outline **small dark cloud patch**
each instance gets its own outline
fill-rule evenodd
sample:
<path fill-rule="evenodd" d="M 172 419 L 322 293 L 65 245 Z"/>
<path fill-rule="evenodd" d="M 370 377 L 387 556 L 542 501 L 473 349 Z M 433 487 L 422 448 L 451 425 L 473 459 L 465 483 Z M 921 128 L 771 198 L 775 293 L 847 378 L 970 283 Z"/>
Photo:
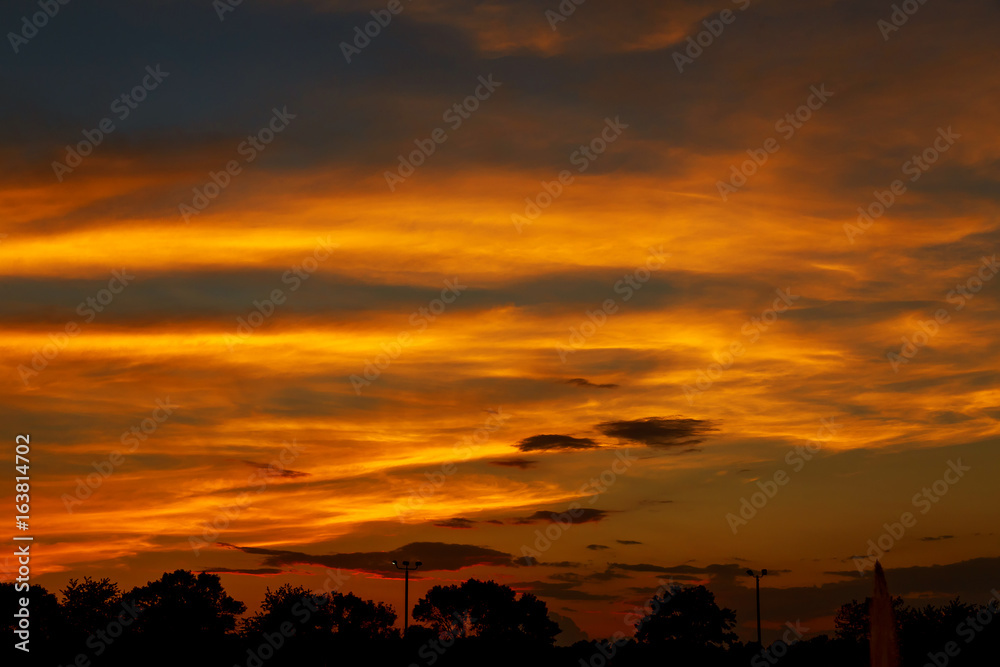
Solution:
<path fill-rule="evenodd" d="M 703 581 L 707 577 L 716 585 L 733 585 L 747 576 L 743 565 L 735 563 L 713 564 L 705 566 L 696 566 L 687 563 L 675 566 L 666 566 L 644 563 L 633 564 L 617 563 L 608 563 L 608 569 L 628 572 L 665 574 L 678 583 Z M 768 570 L 768 576 L 784 574 L 789 570 Z"/>
<path fill-rule="evenodd" d="M 280 568 L 237 569 L 221 567 L 211 568 L 199 571 L 211 574 L 235 574 L 240 575 L 263 576 L 277 575 L 284 571 Z"/>
<path fill-rule="evenodd" d="M 565 582 L 553 582 L 533 581 L 531 582 L 518 582 L 509 585 L 517 590 L 526 590 L 538 596 L 552 599 L 565 600 L 616 600 L 617 596 L 589 593 L 574 589 L 577 584 Z"/>
<path fill-rule="evenodd" d="M 294 551 L 254 547 L 245 547 L 219 542 L 220 547 L 234 549 L 247 553 L 264 557 L 262 567 L 275 568 L 297 565 L 314 565 L 330 568 L 392 576 L 397 576 L 399 570 L 391 564 L 391 560 L 423 560 L 423 571 L 454 571 L 474 566 L 516 567 L 522 563 L 510 554 L 478 545 L 456 544 L 436 542 L 413 542 L 389 551 L 358 552 L 323 554 L 310 554 Z"/>
<path fill-rule="evenodd" d="M 609 546 L 598 544 L 591 544 L 586 546 L 586 549 L 595 551 L 602 550 L 606 550 L 610 548 Z"/>
<path fill-rule="evenodd" d="M 503 522 L 497 519 L 490 519 L 485 521 L 488 523 L 498 525 L 503 525 Z"/>
<path fill-rule="evenodd" d="M 547 562 L 539 561 L 535 558 L 531 556 L 525 556 L 520 558 L 516 559 L 518 564 L 526 566 L 537 566 L 563 568 L 579 568 L 583 566 L 583 564 L 578 562 L 568 561 Z"/>
<path fill-rule="evenodd" d="M 611 421 L 598 424 L 597 428 L 608 437 L 614 437 L 655 448 L 690 447 L 703 441 L 704 437 L 717 429 L 711 421 L 679 417 L 648 417 L 644 419 Z"/>
<path fill-rule="evenodd" d="M 974 418 L 972 416 L 952 411 L 941 411 L 931 414 L 929 417 L 929 422 L 941 425 L 949 425 L 968 421 Z"/>
<path fill-rule="evenodd" d="M 611 568 L 609 568 L 604 571 L 591 572 L 586 574 L 582 574 L 577 572 L 564 572 L 551 575 L 549 579 L 566 583 L 579 584 L 591 582 L 602 582 L 617 579 L 626 579 L 630 578 L 629 576 L 618 572 Z"/>
<path fill-rule="evenodd" d="M 542 434 L 528 437 L 520 441 L 517 446 L 522 452 L 537 451 L 566 450 L 580 450 L 598 448 L 597 442 L 589 438 L 578 438 L 566 435 L 550 434 Z"/>
<path fill-rule="evenodd" d="M 585 576 L 585 581 L 609 581 L 615 579 L 629 579 L 630 577 L 615 571 L 611 567 L 602 572 L 595 572 Z"/>
<path fill-rule="evenodd" d="M 519 517 L 514 519 L 514 524 L 529 524 L 544 521 L 563 523 L 579 524 L 593 522 L 597 522 L 605 518 L 608 514 L 606 511 L 594 508 L 582 508 L 563 512 L 541 510 L 525 517 Z"/>
<path fill-rule="evenodd" d="M 643 542 L 634 540 L 622 540 L 620 539 L 615 541 L 618 543 L 624 545 L 639 545 L 643 544 Z"/>
<path fill-rule="evenodd" d="M 523 470 L 535 467 L 538 462 L 536 460 L 532 460 L 520 458 L 512 458 L 510 459 L 505 459 L 490 461 L 492 465 L 515 468 Z"/>
<path fill-rule="evenodd" d="M 478 522 L 465 518 L 458 517 L 439 522 L 432 525 L 439 527 L 453 529 L 471 529 L 475 523 Z"/>
<path fill-rule="evenodd" d="M 943 535 L 939 536 L 929 536 L 920 538 L 920 541 L 928 542 L 935 541 L 940 541 L 945 540 L 954 539 L 954 535 Z"/>
<path fill-rule="evenodd" d="M 584 378 L 573 378 L 565 381 L 565 384 L 570 384 L 582 387 L 604 389 L 610 389 L 619 388 L 618 384 L 609 383 L 599 384 L 593 383 Z"/>
<path fill-rule="evenodd" d="M 253 461 L 246 460 L 242 460 L 243 463 L 260 471 L 264 474 L 270 477 L 299 478 L 309 476 L 309 473 L 276 467 L 271 464 L 258 463 Z"/>

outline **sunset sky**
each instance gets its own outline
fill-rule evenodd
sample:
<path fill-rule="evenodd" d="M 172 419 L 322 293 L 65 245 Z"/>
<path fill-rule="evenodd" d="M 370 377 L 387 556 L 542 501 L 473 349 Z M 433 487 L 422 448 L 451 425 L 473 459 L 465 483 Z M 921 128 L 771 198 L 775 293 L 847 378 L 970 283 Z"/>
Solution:
<path fill-rule="evenodd" d="M 339 568 L 338 589 L 403 607 L 402 580 L 391 559 L 423 561 L 410 582 L 411 603 L 432 586 L 485 577 L 540 596 L 565 631 L 561 642 L 631 630 L 624 617 L 665 583 L 704 583 L 737 612 L 741 637 L 754 633 L 754 582 L 745 569 L 772 571 L 761 583 L 764 625 L 776 637 L 787 622 L 830 633 L 836 607 L 871 591 L 869 541 L 893 544 L 883 559 L 891 591 L 911 603 L 985 602 L 1000 583 L 1000 382 L 998 241 L 1000 181 L 998 2 L 931 0 L 895 18 L 889 1 L 564 2 L 537 0 L 375 0 L 70 2 L 32 32 L 37 3 L 17 0 L 0 9 L 7 44 L 2 49 L 0 280 L 3 437 L 30 433 L 35 582 L 57 592 L 73 576 L 111 577 L 127 589 L 178 568 L 219 573 L 228 592 L 254 609 L 268 588 L 290 582 L 320 589 Z"/>

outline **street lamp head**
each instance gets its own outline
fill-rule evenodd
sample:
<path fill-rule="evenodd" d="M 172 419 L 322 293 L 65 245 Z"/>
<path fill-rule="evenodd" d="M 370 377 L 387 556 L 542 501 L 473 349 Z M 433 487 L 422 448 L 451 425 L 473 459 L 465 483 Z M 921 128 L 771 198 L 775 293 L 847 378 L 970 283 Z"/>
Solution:
<path fill-rule="evenodd" d="M 751 576 L 755 576 L 752 570 L 748 569 L 746 571 L 747 575 Z"/>
<path fill-rule="evenodd" d="M 393 560 L 392 563 L 395 567 L 397 564 L 397 560 Z"/>
<path fill-rule="evenodd" d="M 409 566 L 410 562 L 408 560 L 404 560 L 403 563 L 404 567 Z"/>
<path fill-rule="evenodd" d="M 422 563 L 421 561 L 416 561 L 415 567 L 419 567 L 423 564 Z"/>
<path fill-rule="evenodd" d="M 768 572 L 766 568 L 761 570 L 761 576 L 766 576 Z"/>

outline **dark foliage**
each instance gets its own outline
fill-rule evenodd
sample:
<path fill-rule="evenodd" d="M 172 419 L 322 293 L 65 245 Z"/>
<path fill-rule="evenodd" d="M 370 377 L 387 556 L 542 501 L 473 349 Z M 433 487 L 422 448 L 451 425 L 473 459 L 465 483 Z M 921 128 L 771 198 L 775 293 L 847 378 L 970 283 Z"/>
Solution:
<path fill-rule="evenodd" d="M 823 635 L 787 645 L 779 641 L 764 647 L 737 641 L 735 612 L 717 605 L 713 594 L 704 586 L 678 587 L 652 598 L 633 638 L 579 642 L 567 648 L 552 645 L 559 630 L 542 601 L 491 581 L 469 580 L 459 585 L 434 587 L 414 606 L 414 619 L 424 624 L 411 626 L 405 638 L 396 629 L 397 614 L 391 606 L 339 592 L 320 592 L 287 584 L 267 592 L 258 611 L 238 622 L 246 607 L 225 593 L 218 576 L 178 570 L 123 594 L 110 579 L 72 579 L 61 592 L 62 602 L 41 587 L 31 587 L 31 656 L 5 649 L 17 659 L 2 664 L 97 667 L 159 666 L 206 667 L 322 667 L 345 665 L 400 667 L 644 667 L 648 665 L 716 667 L 836 667 L 868 665 L 868 601 L 847 603 L 837 612 L 835 637 Z M 995 664 L 1000 651 L 1000 606 L 972 605 L 956 599 L 947 604 L 909 607 L 894 599 L 903 667 L 974 667 Z M 0 604 L 11 610 L 22 593 L 11 582 L 0 584 Z M 18 620 L 6 617 L 7 636 L 11 638 Z"/>
<path fill-rule="evenodd" d="M 415 620 L 427 623 L 434 632 L 462 638 L 474 637 L 489 641 L 525 641 L 542 645 L 551 645 L 560 630 L 557 624 L 549 619 L 546 605 L 531 594 L 525 593 L 518 597 L 513 589 L 491 581 L 483 582 L 473 578 L 459 585 L 433 587 L 415 606 L 413 616 Z"/>

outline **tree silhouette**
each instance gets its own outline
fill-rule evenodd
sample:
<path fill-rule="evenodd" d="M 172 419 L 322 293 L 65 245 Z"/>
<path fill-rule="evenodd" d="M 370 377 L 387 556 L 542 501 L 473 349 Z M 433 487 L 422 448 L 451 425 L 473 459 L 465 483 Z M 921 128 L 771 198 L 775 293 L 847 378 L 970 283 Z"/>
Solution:
<path fill-rule="evenodd" d="M 144 636 L 194 636 L 204 639 L 218 638 L 235 629 L 237 616 L 246 611 L 246 606 L 225 593 L 218 575 L 201 573 L 196 576 L 190 571 L 176 570 L 131 591 L 124 598 L 134 604 L 139 613 L 137 631 Z"/>
<path fill-rule="evenodd" d="M 435 632 L 456 637 L 475 637 L 491 640 L 519 640 L 551 645 L 560 631 L 559 626 L 548 617 L 547 605 L 531 594 L 523 593 L 518 599 L 516 592 L 509 587 L 492 582 L 470 579 L 459 585 L 435 586 L 418 602 L 413 611 L 414 619 L 428 624 Z"/>
<path fill-rule="evenodd" d="M 764 649 L 736 641 L 734 611 L 718 606 L 712 593 L 705 586 L 677 587 L 649 601 L 650 611 L 637 625 L 634 639 L 581 641 L 566 647 L 552 645 L 559 626 L 548 618 L 547 606 L 536 597 L 490 581 L 471 579 L 457 585 L 432 587 L 418 603 L 413 617 L 426 625 L 414 625 L 401 642 L 392 606 L 349 593 L 318 594 L 305 587 L 285 584 L 266 593 L 258 611 L 243 621 L 240 635 L 231 631 L 245 606 L 225 593 L 218 576 L 178 570 L 124 594 L 110 579 L 70 579 L 60 602 L 43 588 L 31 585 L 30 592 L 17 591 L 13 583 L 0 583 L 0 605 L 17 610 L 19 597 L 30 597 L 31 645 L 30 662 L 9 643 L 6 652 L 16 658 L 2 663 L 52 665 L 89 664 L 95 667 L 171 666 L 329 667 L 333 665 L 410 665 L 442 667 L 580 667 L 636 667 L 659 664 L 695 665 L 701 667 L 838 667 L 867 664 L 869 635 L 868 601 L 843 604 L 836 616 L 837 638 L 822 635 L 786 645 L 778 641 Z M 956 599 L 942 605 L 906 607 L 900 598 L 894 598 L 903 667 L 922 667 L 929 662 L 944 667 L 978 667 L 995 663 L 1000 650 L 1000 606 L 971 605 Z M 11 638 L 17 621 L 10 613 L 4 625 Z"/>
<path fill-rule="evenodd" d="M 957 598 L 943 606 L 905 607 L 901 597 L 894 597 L 892 601 L 903 664 L 923 665 L 928 653 L 940 652 L 948 642 L 957 642 L 969 638 L 965 633 L 974 627 L 967 619 L 975 619 L 983 607 L 964 603 Z M 847 645 L 852 654 L 860 659 L 868 654 L 870 639 L 870 598 L 862 602 L 855 600 L 841 606 L 835 618 L 836 637 Z M 963 658 L 951 660 L 955 656 L 947 656 L 954 664 L 962 664 L 970 653 L 967 649 Z M 972 646 L 975 651 L 988 642 L 982 641 Z"/>
<path fill-rule="evenodd" d="M 854 600 L 841 606 L 835 617 L 836 637 L 849 643 L 862 647 L 866 652 L 870 641 L 870 613 L 871 599 L 870 597 L 861 602 Z M 903 618 L 903 601 L 901 597 L 892 597 L 892 604 L 893 611 L 897 626 L 897 634 L 901 634 Z"/>
<path fill-rule="evenodd" d="M 704 586 L 684 587 L 677 586 L 662 596 L 655 596 L 650 602 L 653 612 L 645 617 L 636 624 L 636 640 L 642 643 L 660 645 L 668 643 L 677 648 L 700 649 L 704 648 L 727 649 L 737 643 L 737 636 L 732 631 L 736 624 L 735 612 L 727 608 L 720 608 L 715 601 L 714 594 Z"/>
<path fill-rule="evenodd" d="M 959 598 L 955 598 L 946 605 L 940 606 L 927 605 L 919 608 L 913 607 L 905 607 L 896 612 L 901 621 L 900 626 L 900 636 L 904 645 L 917 643 L 918 638 L 924 641 L 934 641 L 942 645 L 947 641 L 953 639 L 954 630 L 967 618 L 976 616 L 981 607 L 974 605 L 963 603 Z"/>
<path fill-rule="evenodd" d="M 67 586 L 59 592 L 64 597 L 61 604 L 62 612 L 70 631 L 73 635 L 72 641 L 82 643 L 89 635 L 106 626 L 122 611 L 122 595 L 117 584 L 106 578 L 96 580 L 85 576 L 83 582 L 76 579 L 70 579 Z"/>
<path fill-rule="evenodd" d="M 317 664 L 317 657 L 336 656 L 337 662 L 354 664 L 381 654 L 383 647 L 374 644 L 400 638 L 395 626 L 396 614 L 390 605 L 366 600 L 349 593 L 318 594 L 307 588 L 286 584 L 275 590 L 268 588 L 260 610 L 243 621 L 242 637 L 252 653 L 269 652 L 265 645 L 280 648 L 280 656 L 270 661 L 270 665 L 286 665 Z"/>
<path fill-rule="evenodd" d="M 381 640 L 398 638 L 399 632 L 394 626 L 397 616 L 391 605 L 362 599 L 352 594 L 333 593 L 328 596 L 326 605 L 329 610 L 332 628 L 338 638 L 346 640 Z"/>
<path fill-rule="evenodd" d="M 323 603 L 324 598 L 307 588 L 285 584 L 275 590 L 267 589 L 259 611 L 243 621 L 244 634 L 254 636 L 281 631 L 283 623 L 292 623 L 296 637 L 325 636 L 329 634 L 332 623 L 328 606 Z"/>
<path fill-rule="evenodd" d="M 320 636 L 324 638 L 334 637 L 342 640 L 357 641 L 380 640 L 398 638 L 399 632 L 394 627 L 397 616 L 391 605 L 363 599 L 351 593 L 317 594 L 307 588 L 286 584 L 273 591 L 268 588 L 260 610 L 243 622 L 244 634 L 255 635 L 280 631 L 283 623 L 291 623 L 296 636 Z"/>

